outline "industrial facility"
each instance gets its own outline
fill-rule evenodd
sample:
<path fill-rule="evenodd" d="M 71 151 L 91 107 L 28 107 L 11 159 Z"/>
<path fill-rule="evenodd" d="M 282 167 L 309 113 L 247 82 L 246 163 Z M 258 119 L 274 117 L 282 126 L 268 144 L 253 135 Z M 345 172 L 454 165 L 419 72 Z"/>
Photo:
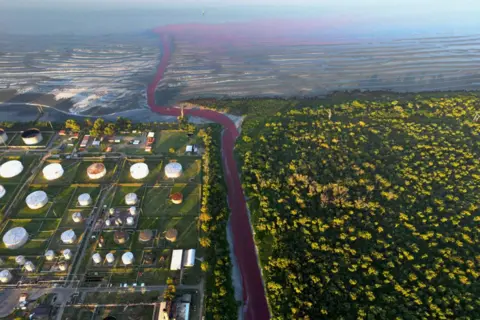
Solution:
<path fill-rule="evenodd" d="M 182 172 L 182 165 L 179 163 L 175 162 L 171 162 L 165 166 L 165 174 L 167 178 L 178 178 L 181 176 Z"/>
<path fill-rule="evenodd" d="M 36 128 L 31 128 L 22 132 L 21 136 L 23 141 L 26 145 L 35 145 L 41 142 L 43 139 L 42 135 L 40 130 Z"/>

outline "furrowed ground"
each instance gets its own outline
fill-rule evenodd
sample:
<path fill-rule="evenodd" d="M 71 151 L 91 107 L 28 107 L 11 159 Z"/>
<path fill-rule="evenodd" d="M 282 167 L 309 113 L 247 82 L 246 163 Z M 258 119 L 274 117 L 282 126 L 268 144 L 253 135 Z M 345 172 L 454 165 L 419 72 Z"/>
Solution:
<path fill-rule="evenodd" d="M 351 102 L 318 109 L 294 109 L 274 115 L 265 122 L 254 121 L 255 125 L 246 126 L 237 150 L 243 162 L 243 181 L 249 201 L 272 316 L 277 319 L 478 319 L 480 315 L 480 234 L 479 230 L 480 180 L 480 99 L 472 94 L 443 98 L 413 98 L 408 101 Z"/>

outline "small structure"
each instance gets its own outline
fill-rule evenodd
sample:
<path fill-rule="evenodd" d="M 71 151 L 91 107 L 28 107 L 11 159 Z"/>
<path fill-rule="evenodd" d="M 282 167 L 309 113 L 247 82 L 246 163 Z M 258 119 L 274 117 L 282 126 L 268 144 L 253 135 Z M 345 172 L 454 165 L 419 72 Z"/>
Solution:
<path fill-rule="evenodd" d="M 115 208 L 110 208 L 109 211 L 109 215 L 112 216 L 113 216 L 115 212 Z"/>
<path fill-rule="evenodd" d="M 127 232 L 123 231 L 115 231 L 114 236 L 114 242 L 117 244 L 123 244 L 127 242 L 129 238 L 129 236 Z"/>
<path fill-rule="evenodd" d="M 137 208 L 134 206 L 133 206 L 129 208 L 129 211 L 130 215 L 135 216 L 137 213 Z"/>
<path fill-rule="evenodd" d="M 176 304 L 176 315 L 175 319 L 178 320 L 187 320 L 189 319 L 190 303 L 186 302 L 181 302 Z"/>
<path fill-rule="evenodd" d="M 40 209 L 48 203 L 48 197 L 46 193 L 46 192 L 39 190 L 31 193 L 27 196 L 26 201 L 27 206 L 31 209 L 34 210 Z"/>
<path fill-rule="evenodd" d="M 183 201 L 183 197 L 182 193 L 178 192 L 174 193 L 170 195 L 170 200 L 171 198 L 172 203 L 177 204 L 181 204 Z"/>
<path fill-rule="evenodd" d="M 145 243 L 149 242 L 153 238 L 153 234 L 152 230 L 148 229 L 144 230 L 139 233 L 139 241 L 143 243 Z"/>
<path fill-rule="evenodd" d="M 175 242 L 177 238 L 178 234 L 178 231 L 175 229 L 171 228 L 166 231 L 165 237 L 168 241 L 173 242 Z"/>
<path fill-rule="evenodd" d="M 58 266 L 59 270 L 62 271 L 66 271 L 68 268 L 68 264 L 65 262 L 63 261 L 59 263 Z"/>
<path fill-rule="evenodd" d="M 64 170 L 61 164 L 59 163 L 51 163 L 44 167 L 42 171 L 45 179 L 51 181 L 51 180 L 55 180 L 63 176 L 64 172 Z"/>
<path fill-rule="evenodd" d="M 6 144 L 8 141 L 8 136 L 5 130 L 1 128 L 0 129 L 0 144 Z"/>
<path fill-rule="evenodd" d="M 82 222 L 83 218 L 80 212 L 74 212 L 72 215 L 72 220 L 76 223 Z"/>
<path fill-rule="evenodd" d="M 70 249 L 66 249 L 62 251 L 63 255 L 63 256 L 65 260 L 71 260 L 72 256 L 72 251 Z"/>
<path fill-rule="evenodd" d="M 0 176 L 4 178 L 10 178 L 14 177 L 18 175 L 22 172 L 24 168 L 22 163 L 20 161 L 16 160 L 11 160 L 4 163 L 0 166 Z"/>
<path fill-rule="evenodd" d="M 111 226 L 111 220 L 109 219 L 108 218 L 105 222 L 105 224 L 107 227 Z"/>
<path fill-rule="evenodd" d="M 165 174 L 167 178 L 178 178 L 181 176 L 182 172 L 182 165 L 179 163 L 175 162 L 171 162 L 165 166 Z"/>
<path fill-rule="evenodd" d="M 126 222 L 127 225 L 130 226 L 134 225 L 134 218 L 132 217 L 127 217 Z"/>
<path fill-rule="evenodd" d="M 6 193 L 6 190 L 4 186 L 2 185 L 0 185 L 0 199 L 4 197 Z"/>
<path fill-rule="evenodd" d="M 127 193 L 125 197 L 125 201 L 126 205 L 132 206 L 136 204 L 137 204 L 138 200 L 138 196 L 134 193 Z"/>
<path fill-rule="evenodd" d="M 98 253 L 96 253 L 92 255 L 92 259 L 95 264 L 98 264 L 102 262 L 102 259 L 100 254 Z"/>
<path fill-rule="evenodd" d="M 28 234 L 25 228 L 21 227 L 15 227 L 6 232 L 3 237 L 3 242 L 6 248 L 11 249 L 17 249 L 23 246 L 28 240 Z"/>
<path fill-rule="evenodd" d="M 51 261 L 55 258 L 55 254 L 53 250 L 48 250 L 45 254 L 45 258 L 47 261 Z"/>
<path fill-rule="evenodd" d="M 132 252 L 127 252 L 122 255 L 122 260 L 123 264 L 128 265 L 132 264 L 134 261 L 134 257 Z"/>
<path fill-rule="evenodd" d="M 2 270 L 0 273 L 0 282 L 5 283 L 11 282 L 12 276 L 10 272 L 11 271 L 6 270 Z"/>
<path fill-rule="evenodd" d="M 95 180 L 99 179 L 105 176 L 107 172 L 106 169 L 105 165 L 102 163 L 94 163 L 87 168 L 87 174 L 90 179 Z"/>
<path fill-rule="evenodd" d="M 22 138 L 24 143 L 27 145 L 35 145 L 41 142 L 43 139 L 42 135 L 39 129 L 35 128 L 30 128 L 30 129 L 23 131 L 21 135 Z"/>
<path fill-rule="evenodd" d="M 173 250 L 172 255 L 170 270 L 180 270 L 182 266 L 182 260 L 183 250 L 181 249 L 175 249 L 177 250 Z"/>
<path fill-rule="evenodd" d="M 186 267 L 193 267 L 195 263 L 195 258 L 196 250 L 194 249 L 191 249 L 187 250 L 184 258 L 183 265 Z"/>
<path fill-rule="evenodd" d="M 83 193 L 78 196 L 78 204 L 81 206 L 88 206 L 92 204 L 92 200 L 91 196 L 87 193 Z"/>
<path fill-rule="evenodd" d="M 33 316 L 32 319 L 40 320 L 41 319 L 52 319 L 52 306 L 47 304 L 41 304 L 36 307 L 36 308 L 32 310 L 31 315 Z"/>
<path fill-rule="evenodd" d="M 35 267 L 33 263 L 30 261 L 26 261 L 24 265 L 25 270 L 28 272 L 33 272 L 35 271 Z"/>
<path fill-rule="evenodd" d="M 76 241 L 76 237 L 75 232 L 71 229 L 69 229 L 61 234 L 61 241 L 65 244 L 72 244 Z"/>
<path fill-rule="evenodd" d="M 112 253 L 108 253 L 106 256 L 106 259 L 107 263 L 111 264 L 114 263 L 115 259 L 115 257 Z"/>
<path fill-rule="evenodd" d="M 145 163 L 134 163 L 130 168 L 130 173 L 132 178 L 138 180 L 143 179 L 148 176 L 149 172 L 149 169 L 147 164 Z"/>
<path fill-rule="evenodd" d="M 116 220 L 115 218 L 115 225 L 119 226 L 123 225 L 123 221 L 119 216 Z"/>
<path fill-rule="evenodd" d="M 26 260 L 24 256 L 22 255 L 20 255 L 16 257 L 15 260 L 15 261 L 18 265 L 23 266 L 26 262 Z"/>

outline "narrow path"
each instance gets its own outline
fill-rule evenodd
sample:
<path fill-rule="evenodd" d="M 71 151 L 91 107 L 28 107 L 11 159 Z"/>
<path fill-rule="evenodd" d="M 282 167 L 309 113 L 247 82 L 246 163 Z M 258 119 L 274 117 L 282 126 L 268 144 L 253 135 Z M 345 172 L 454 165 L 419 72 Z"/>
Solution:
<path fill-rule="evenodd" d="M 244 320 L 262 320 L 270 318 L 269 312 L 259 266 L 251 227 L 247 211 L 245 199 L 239 177 L 236 163 L 234 157 L 234 145 L 239 133 L 233 121 L 223 114 L 211 110 L 199 109 L 186 109 L 183 114 L 203 118 L 221 124 L 224 128 L 222 139 L 223 164 L 225 173 L 225 178 L 228 189 L 228 200 L 231 212 L 231 225 L 234 251 L 242 279 L 244 306 Z M 158 84 L 162 79 L 171 55 L 169 35 L 161 34 L 161 40 L 163 52 L 154 80 L 147 87 L 147 98 L 148 104 L 152 111 L 165 115 L 180 116 L 180 109 L 166 106 L 155 105 L 155 93 Z"/>

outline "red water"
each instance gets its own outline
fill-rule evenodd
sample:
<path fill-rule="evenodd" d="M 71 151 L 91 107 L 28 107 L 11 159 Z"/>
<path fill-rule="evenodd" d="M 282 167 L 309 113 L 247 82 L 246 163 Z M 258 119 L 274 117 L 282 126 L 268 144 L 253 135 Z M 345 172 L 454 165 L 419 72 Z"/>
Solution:
<path fill-rule="evenodd" d="M 186 109 L 183 114 L 199 117 L 213 121 L 222 125 L 224 129 L 222 140 L 223 165 L 225 174 L 225 178 L 228 189 L 228 200 L 231 213 L 231 218 L 230 222 L 232 233 L 234 252 L 242 279 L 244 306 L 244 320 L 261 320 L 270 318 L 260 270 L 258 266 L 256 250 L 250 223 L 247 211 L 245 199 L 240 181 L 234 156 L 234 145 L 239 133 L 233 121 L 223 114 L 211 110 L 199 109 Z M 163 49 L 163 53 L 154 79 L 149 85 L 147 91 L 147 101 L 151 110 L 164 115 L 180 116 L 180 109 L 173 107 L 155 105 L 155 92 L 158 84 L 162 79 L 171 55 L 170 42 L 168 35 L 160 34 Z"/>

